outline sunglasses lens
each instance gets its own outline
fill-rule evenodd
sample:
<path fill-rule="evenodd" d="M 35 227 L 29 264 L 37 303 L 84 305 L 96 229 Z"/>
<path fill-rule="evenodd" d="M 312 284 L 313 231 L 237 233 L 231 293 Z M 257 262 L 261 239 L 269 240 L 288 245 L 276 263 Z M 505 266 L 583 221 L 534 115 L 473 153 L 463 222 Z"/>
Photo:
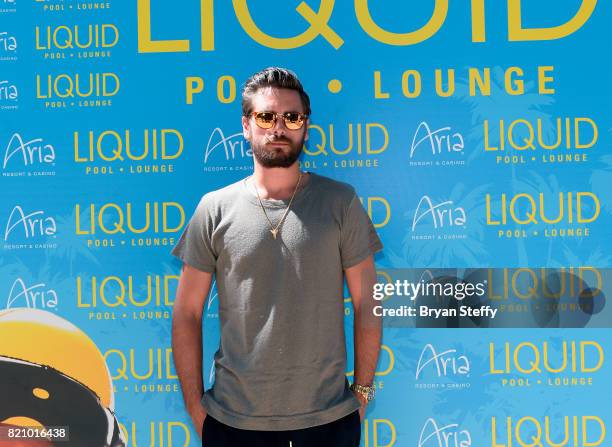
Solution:
<path fill-rule="evenodd" d="M 305 116 L 297 112 L 288 112 L 282 115 L 285 126 L 290 130 L 297 130 L 303 127 Z M 257 112 L 253 114 L 256 124 L 261 128 L 266 129 L 270 129 L 275 125 L 276 121 L 276 114 L 272 112 Z"/>
<path fill-rule="evenodd" d="M 300 129 L 303 125 L 304 121 L 302 115 L 296 112 L 289 112 L 283 115 L 285 124 L 286 127 L 291 130 L 295 130 Z"/>
<path fill-rule="evenodd" d="M 258 126 L 264 129 L 269 129 L 273 127 L 274 126 L 275 116 L 273 113 L 267 112 L 261 112 L 255 114 L 255 121 Z"/>

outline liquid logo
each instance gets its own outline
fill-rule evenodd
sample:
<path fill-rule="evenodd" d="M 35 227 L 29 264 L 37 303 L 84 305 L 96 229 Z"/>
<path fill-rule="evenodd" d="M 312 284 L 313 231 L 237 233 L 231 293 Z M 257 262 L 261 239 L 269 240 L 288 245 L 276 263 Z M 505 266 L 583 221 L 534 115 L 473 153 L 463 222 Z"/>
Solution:
<path fill-rule="evenodd" d="M 185 220 L 184 208 L 176 202 L 145 202 L 143 206 L 135 207 L 130 201 L 124 204 L 107 203 L 100 206 L 91 204 L 81 207 L 80 203 L 76 205 L 76 217 L 75 226 L 77 235 L 93 235 L 98 233 L 109 234 L 125 233 L 140 234 L 148 232 L 159 233 L 177 233 L 182 227 Z M 88 225 L 81 220 L 81 210 L 87 214 Z M 170 220 L 173 213 L 175 219 Z"/>
<path fill-rule="evenodd" d="M 41 99 L 87 98 L 94 97 L 111 97 L 116 95 L 120 89 L 120 81 L 118 76 L 112 72 L 104 73 L 88 73 L 84 75 L 78 73 L 73 75 L 65 73 L 56 75 L 48 75 L 44 77 L 40 75 L 36 75 L 36 98 Z"/>
<path fill-rule="evenodd" d="M 136 278 L 132 275 L 112 276 L 84 278 L 77 275 L 76 282 L 77 308 L 124 308 L 128 307 L 138 309 L 146 307 L 171 307 L 174 302 L 175 292 L 179 277 L 175 275 L 154 275 L 148 274 L 144 280 Z M 84 284 L 89 280 L 89 285 Z"/>
<path fill-rule="evenodd" d="M 179 393 L 180 389 L 172 357 L 172 348 L 161 348 L 141 348 L 109 349 L 104 354 L 104 359 L 107 365 L 112 379 L 119 391 L 130 391 L 134 393 Z"/>
<path fill-rule="evenodd" d="M 127 173 L 128 174 L 141 174 L 174 172 L 174 166 L 173 161 L 180 157 L 184 149 L 184 138 L 178 130 L 172 129 L 145 129 L 141 131 L 127 129 L 120 131 L 113 130 L 95 131 L 91 130 L 86 133 L 74 132 L 74 161 L 84 166 L 84 172 L 88 175 Z"/>
<path fill-rule="evenodd" d="M 600 215 L 601 205 L 599 197 L 594 193 L 587 191 L 570 192 L 546 193 L 518 193 L 510 195 L 503 193 L 498 195 L 486 194 L 485 200 L 486 210 L 486 225 L 490 227 L 496 227 L 498 237 L 513 238 L 522 238 L 541 235 L 547 237 L 590 236 L 590 227 L 586 225 L 596 222 Z M 526 229 L 526 226 L 544 226 L 542 232 L 537 228 Z"/>
<path fill-rule="evenodd" d="M 119 41 L 119 30 L 114 24 L 90 24 L 84 27 L 77 25 L 60 25 L 41 27 L 37 26 L 35 29 L 35 49 L 41 51 L 76 50 L 101 49 L 108 49 L 116 46 Z"/>
<path fill-rule="evenodd" d="M 138 51 L 141 53 L 186 52 L 192 51 L 192 43 L 200 51 L 214 51 L 216 43 L 215 25 L 214 1 L 201 1 L 199 10 L 183 8 L 177 13 L 188 20 L 188 27 L 198 26 L 199 35 L 197 39 L 191 39 L 185 35 L 185 20 L 178 31 L 169 30 L 167 25 L 175 20 L 165 20 L 159 9 L 152 9 L 151 0 L 138 0 L 137 7 Z M 252 40 L 265 47 L 280 50 L 288 50 L 305 46 L 321 36 L 336 51 L 344 45 L 344 39 L 330 24 L 335 4 L 334 0 L 321 0 L 317 11 L 303 1 L 298 4 L 291 16 L 301 24 L 295 35 L 288 37 L 279 37 L 268 34 L 261 29 L 251 13 L 252 5 L 247 5 L 247 0 L 237 0 L 232 2 L 237 22 Z M 449 10 L 449 0 L 436 0 L 433 12 L 425 25 L 418 29 L 405 29 L 400 32 L 394 32 L 383 28 L 370 13 L 368 0 L 359 0 L 354 2 L 354 10 L 357 26 L 372 40 L 386 45 L 401 46 L 417 45 L 437 34 L 446 22 Z M 508 4 L 508 41 L 541 41 L 565 38 L 578 30 L 590 19 L 595 9 L 597 0 L 583 0 L 578 9 L 565 10 L 568 18 L 566 22 L 552 24 L 548 27 L 532 28 L 525 28 L 520 0 L 510 0 Z M 488 37 L 485 25 L 486 17 L 485 0 L 474 0 L 471 8 L 460 10 L 463 15 L 471 18 L 471 42 L 486 42 Z M 154 40 L 152 35 L 162 35 L 174 38 L 165 40 Z M 302 24 L 305 20 L 309 26 L 304 32 Z M 351 28 L 350 32 L 357 35 L 362 33 Z M 401 12 L 394 8 L 391 13 L 396 15 Z M 469 31 L 463 28 L 462 35 L 468 35 Z M 407 8 L 404 13 L 409 14 Z"/>
<path fill-rule="evenodd" d="M 500 356 L 499 349 L 494 342 L 489 344 L 490 365 L 490 375 L 501 379 L 501 385 L 507 387 L 523 387 L 546 386 L 552 387 L 569 386 L 589 386 L 593 384 L 593 375 L 602 369 L 605 359 L 604 350 L 600 343 L 593 341 L 565 341 L 560 342 L 547 342 L 537 343 L 527 342 L 513 343 L 505 342 L 502 347 Z"/>
<path fill-rule="evenodd" d="M 588 161 L 588 151 L 598 143 L 599 133 L 598 126 L 594 120 L 586 117 L 564 118 L 557 117 L 549 120 L 538 119 L 534 122 L 526 119 L 516 119 L 509 122 L 503 119 L 490 123 L 488 119 L 483 122 L 484 140 L 484 151 L 494 156 L 497 164 L 558 163 L 572 163 Z"/>
<path fill-rule="evenodd" d="M 302 163 L 302 167 L 306 169 L 328 168 L 379 168 L 379 156 L 389 148 L 389 133 L 386 127 L 379 123 L 348 123 L 344 125 L 331 123 L 325 126 L 316 124 L 309 125 L 309 138 L 308 145 L 303 148 L 304 155 Z"/>
<path fill-rule="evenodd" d="M 491 417 L 491 447 L 593 447 L 602 446 L 607 436 L 606 424 L 600 416 L 592 415 L 573 416 L 563 415 L 560 422 L 558 416 L 552 421 L 550 416 L 543 417 L 525 416 L 517 418 L 510 416 L 503 418 Z"/>
<path fill-rule="evenodd" d="M 36 74 L 36 99 L 40 100 L 46 108 L 57 109 L 71 107 L 104 107 L 112 105 L 112 100 L 119 92 L 121 88 L 121 82 L 119 76 L 112 72 L 91 72 L 87 73 L 63 73 L 43 75 Z"/>
<path fill-rule="evenodd" d="M 164 417 L 165 421 L 136 422 L 124 423 L 119 423 L 120 429 L 126 442 L 125 446 L 165 446 L 169 447 L 178 446 L 186 446 L 191 445 L 191 438 L 195 439 L 199 441 L 198 435 L 192 432 L 189 426 L 183 422 L 179 421 L 169 421 Z"/>
<path fill-rule="evenodd" d="M 98 204 L 89 203 L 85 205 L 75 204 L 75 235 L 87 237 L 86 243 L 89 248 L 112 248 L 120 245 L 134 247 L 166 247 L 175 245 L 175 236 L 182 228 L 185 222 L 185 214 L 183 206 L 176 202 L 147 202 L 135 204 L 131 202 L 123 203 L 111 203 Z"/>

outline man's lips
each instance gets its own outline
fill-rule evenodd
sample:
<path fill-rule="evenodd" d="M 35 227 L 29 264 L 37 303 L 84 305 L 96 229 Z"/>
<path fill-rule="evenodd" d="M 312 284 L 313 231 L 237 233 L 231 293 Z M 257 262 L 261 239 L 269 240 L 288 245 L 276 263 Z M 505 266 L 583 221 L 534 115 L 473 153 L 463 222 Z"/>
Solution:
<path fill-rule="evenodd" d="M 269 145 L 290 145 L 290 141 L 289 141 L 285 139 L 272 139 L 266 138 L 268 146 Z"/>

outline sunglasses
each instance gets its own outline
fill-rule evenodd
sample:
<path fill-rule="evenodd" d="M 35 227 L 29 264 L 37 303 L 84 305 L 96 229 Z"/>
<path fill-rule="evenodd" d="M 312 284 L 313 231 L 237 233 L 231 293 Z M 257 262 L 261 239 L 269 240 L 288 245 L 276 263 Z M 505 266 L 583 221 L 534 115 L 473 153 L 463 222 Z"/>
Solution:
<path fill-rule="evenodd" d="M 282 118 L 286 128 L 290 130 L 297 130 L 302 128 L 308 116 L 298 112 L 287 112 L 283 113 L 267 112 L 252 112 L 250 115 L 254 117 L 255 122 L 257 126 L 263 129 L 269 129 L 275 126 L 277 121 L 278 117 Z"/>

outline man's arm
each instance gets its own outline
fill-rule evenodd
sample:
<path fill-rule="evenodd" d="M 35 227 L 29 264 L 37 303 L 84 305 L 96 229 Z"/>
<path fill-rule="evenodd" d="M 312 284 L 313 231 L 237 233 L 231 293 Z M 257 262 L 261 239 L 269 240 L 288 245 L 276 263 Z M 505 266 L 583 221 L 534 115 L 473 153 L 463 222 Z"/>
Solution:
<path fill-rule="evenodd" d="M 362 385 L 369 385 L 373 383 L 374 376 L 380 350 L 382 323 L 381 318 L 374 315 L 372 310 L 376 303 L 372 297 L 373 287 L 376 281 L 376 273 L 372 254 L 356 265 L 345 269 L 345 275 L 349 291 L 351 295 L 354 309 L 354 383 Z M 366 401 L 360 394 L 356 393 L 361 403 L 360 416 L 363 421 L 365 411 Z"/>
<path fill-rule="evenodd" d="M 202 375 L 202 320 L 203 308 L 210 289 L 212 278 L 212 273 L 203 272 L 188 265 L 183 264 L 173 308 L 172 323 L 172 345 L 175 367 L 180 383 L 186 408 L 192 419 L 198 434 L 200 432 L 206 413 L 200 401 L 204 391 Z"/>

